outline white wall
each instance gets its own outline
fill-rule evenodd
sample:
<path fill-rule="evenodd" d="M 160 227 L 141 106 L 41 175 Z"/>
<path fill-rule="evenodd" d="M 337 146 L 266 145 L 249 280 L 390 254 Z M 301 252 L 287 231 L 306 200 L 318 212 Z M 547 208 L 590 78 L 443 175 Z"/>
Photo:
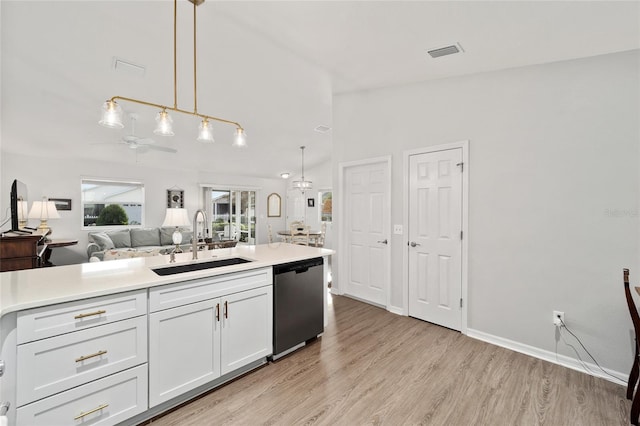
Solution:
<path fill-rule="evenodd" d="M 632 360 L 631 324 L 623 293 L 622 267 L 630 267 L 635 283 L 640 282 L 638 235 L 640 179 L 639 171 L 640 57 L 638 50 L 578 60 L 494 72 L 385 89 L 337 95 L 334 99 L 333 135 L 334 199 L 338 199 L 338 163 L 392 154 L 392 223 L 403 223 L 402 166 L 403 151 L 460 140 L 470 140 L 469 271 L 468 328 L 550 351 L 576 357 L 557 337 L 552 322 L 552 310 L 565 311 L 567 323 L 604 366 L 626 373 Z M 402 307 L 404 290 L 401 266 L 407 236 L 392 236 L 391 306 Z"/>
<path fill-rule="evenodd" d="M 72 211 L 59 211 L 61 218 L 48 221 L 52 231 L 52 238 L 79 239 L 78 245 L 53 250 L 51 260 L 56 265 L 86 262 L 87 230 L 82 230 L 82 216 L 80 188 L 81 177 L 115 178 L 142 181 L 145 186 L 145 227 L 159 227 L 164 220 L 166 205 L 166 190 L 175 187 L 185 190 L 185 204 L 190 216 L 194 214 L 196 209 L 202 207 L 202 194 L 199 183 L 213 183 L 259 187 L 257 198 L 256 215 L 258 219 L 258 243 L 267 242 L 267 223 L 271 223 L 274 229 L 284 228 L 284 218 L 266 218 L 266 197 L 273 192 L 278 192 L 282 197 L 285 192 L 285 183 L 280 179 L 264 179 L 252 177 L 223 175 L 212 173 L 200 173 L 186 169 L 171 170 L 155 168 L 148 163 L 136 163 L 133 155 L 131 164 L 117 164 L 106 162 L 57 159 L 53 161 L 42 157 L 20 155 L 3 152 L 0 161 L 1 174 L 0 207 L 3 214 L 9 206 L 9 189 L 13 179 L 18 179 L 27 185 L 30 201 L 37 200 L 44 196 L 55 198 L 72 198 Z M 38 220 L 30 220 L 30 226 L 37 226 Z"/>

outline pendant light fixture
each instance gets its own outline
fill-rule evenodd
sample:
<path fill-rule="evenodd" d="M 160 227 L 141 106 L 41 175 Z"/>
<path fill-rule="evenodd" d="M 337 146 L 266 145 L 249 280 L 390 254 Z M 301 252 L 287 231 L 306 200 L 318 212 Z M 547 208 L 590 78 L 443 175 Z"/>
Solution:
<path fill-rule="evenodd" d="M 122 117 L 122 109 L 116 100 L 135 103 L 160 109 L 156 117 L 157 126 L 153 133 L 164 136 L 173 136 L 172 119 L 167 111 L 171 111 L 191 115 L 202 119 L 199 128 L 197 141 L 214 143 L 211 121 L 215 121 L 232 125 L 236 127 L 233 137 L 232 147 L 246 147 L 246 134 L 242 126 L 237 122 L 199 113 L 197 109 L 197 77 L 196 22 L 197 6 L 204 2 L 204 0 L 189 0 L 193 5 L 193 61 L 194 103 L 193 112 L 178 108 L 177 99 L 177 0 L 174 0 L 174 26 L 173 48 L 174 82 L 174 102 L 173 107 L 126 97 L 120 96 L 115 96 L 105 101 L 102 107 L 102 117 L 98 124 L 111 128 L 123 128 Z"/>
<path fill-rule="evenodd" d="M 301 146 L 300 148 L 302 152 L 302 163 L 301 176 L 301 180 L 295 181 L 292 182 L 293 188 L 296 188 L 300 190 L 304 193 L 307 189 L 308 190 L 312 189 L 312 182 L 310 181 L 305 180 L 304 175 L 304 152 L 305 146 Z"/>

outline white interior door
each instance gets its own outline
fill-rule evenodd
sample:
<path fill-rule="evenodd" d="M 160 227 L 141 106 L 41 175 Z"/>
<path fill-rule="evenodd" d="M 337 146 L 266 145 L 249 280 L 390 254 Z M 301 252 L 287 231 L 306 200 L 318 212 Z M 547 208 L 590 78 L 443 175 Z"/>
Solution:
<path fill-rule="evenodd" d="M 345 293 L 371 303 L 386 306 L 388 290 L 389 252 L 388 239 L 389 235 L 389 165 L 387 161 L 353 166 L 344 169 L 344 214 L 346 237 L 346 264 L 344 269 L 347 273 Z"/>
<path fill-rule="evenodd" d="M 287 191 L 286 216 L 286 227 L 288 228 L 291 222 L 298 221 L 305 222 L 305 194 L 298 189 L 290 189 Z"/>
<path fill-rule="evenodd" d="M 461 330 L 462 255 L 462 147 L 447 150 L 411 155 L 409 159 L 409 315 L 427 321 L 457 330 Z"/>

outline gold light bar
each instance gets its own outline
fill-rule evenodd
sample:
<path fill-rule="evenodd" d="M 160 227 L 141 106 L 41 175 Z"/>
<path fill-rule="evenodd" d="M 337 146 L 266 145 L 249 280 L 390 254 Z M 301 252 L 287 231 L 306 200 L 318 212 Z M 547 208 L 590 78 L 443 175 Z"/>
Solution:
<path fill-rule="evenodd" d="M 237 122 L 209 115 L 198 113 L 197 108 L 197 62 L 196 39 L 196 24 L 197 6 L 205 2 L 202 0 L 187 0 L 194 4 L 193 18 L 194 22 L 193 38 L 194 50 L 193 54 L 194 98 L 194 104 L 193 111 L 184 110 L 178 107 L 177 100 L 177 0 L 174 0 L 174 55 L 173 59 L 174 73 L 174 106 L 169 106 L 123 96 L 114 96 L 105 102 L 103 106 L 103 116 L 99 123 L 106 127 L 113 127 L 122 128 L 121 117 L 121 109 L 116 101 L 118 100 L 140 104 L 160 109 L 162 115 L 166 115 L 166 111 L 173 111 L 198 117 L 202 119 L 205 124 L 211 120 L 236 126 L 236 131 L 234 138 L 233 146 L 242 147 L 246 146 L 246 135 L 242 126 Z M 158 134 L 173 135 L 173 132 L 158 132 Z"/>

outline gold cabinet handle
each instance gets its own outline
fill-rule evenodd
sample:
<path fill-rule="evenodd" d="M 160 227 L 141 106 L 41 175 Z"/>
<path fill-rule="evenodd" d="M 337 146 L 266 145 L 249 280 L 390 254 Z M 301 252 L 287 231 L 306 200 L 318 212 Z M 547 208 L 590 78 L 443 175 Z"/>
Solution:
<path fill-rule="evenodd" d="M 224 303 L 224 317 L 225 319 L 228 318 L 228 303 L 226 300 Z"/>
<path fill-rule="evenodd" d="M 219 302 L 216 306 L 216 320 L 219 321 L 220 319 L 220 306 Z"/>
<path fill-rule="evenodd" d="M 100 310 L 93 312 L 89 313 L 85 313 L 79 314 L 74 317 L 74 319 L 81 319 L 87 317 L 99 315 L 107 313 L 106 312 L 106 310 Z"/>
<path fill-rule="evenodd" d="M 101 350 L 91 355 L 82 356 L 76 359 L 75 361 L 76 363 L 81 362 L 88 359 L 107 354 L 107 351 L 105 350 Z"/>
<path fill-rule="evenodd" d="M 86 416 L 96 412 L 104 409 L 108 407 L 110 405 L 108 404 L 103 404 L 89 411 L 85 412 L 81 412 L 78 416 L 74 417 L 74 420 L 77 420 L 81 419 Z"/>

